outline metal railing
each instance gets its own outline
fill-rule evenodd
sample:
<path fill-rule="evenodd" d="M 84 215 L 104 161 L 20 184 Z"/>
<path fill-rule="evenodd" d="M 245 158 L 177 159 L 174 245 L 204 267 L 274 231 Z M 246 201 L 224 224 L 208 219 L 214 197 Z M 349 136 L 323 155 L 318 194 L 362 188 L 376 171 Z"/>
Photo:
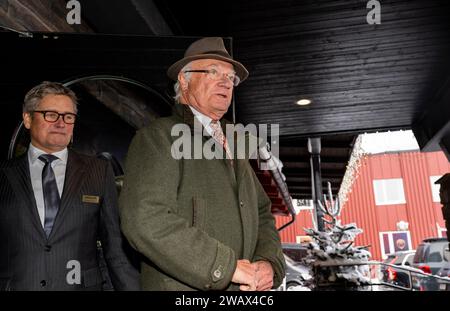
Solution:
<path fill-rule="evenodd" d="M 367 266 L 367 269 L 359 269 L 366 272 L 367 282 L 362 282 L 359 284 L 349 281 L 339 280 L 343 282 L 320 282 L 316 276 L 314 280 L 313 290 L 331 290 L 335 289 L 340 290 L 355 290 L 388 291 L 392 290 L 407 291 L 425 291 L 450 290 L 450 278 L 433 275 L 426 273 L 419 269 L 412 267 L 402 266 L 374 261 L 356 261 L 343 263 L 335 262 L 317 262 L 313 267 L 314 275 L 320 274 L 320 270 L 325 268 L 339 270 L 339 267 L 354 266 Z M 278 290 L 286 290 L 285 287 Z"/>

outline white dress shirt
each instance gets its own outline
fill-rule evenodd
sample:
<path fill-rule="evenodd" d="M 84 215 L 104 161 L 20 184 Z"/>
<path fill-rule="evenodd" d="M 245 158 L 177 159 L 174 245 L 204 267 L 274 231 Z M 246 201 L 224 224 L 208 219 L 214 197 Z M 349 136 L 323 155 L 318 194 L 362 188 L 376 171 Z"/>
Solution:
<path fill-rule="evenodd" d="M 44 167 L 44 162 L 38 159 L 39 156 L 47 153 L 37 148 L 30 143 L 28 151 L 28 158 L 30 173 L 31 182 L 41 223 L 44 227 L 45 213 L 45 209 L 43 193 L 42 182 L 42 171 Z M 66 168 L 67 164 L 68 152 L 67 148 L 57 152 L 51 154 L 59 158 L 55 160 L 51 163 L 54 172 L 58 190 L 60 197 L 62 193 L 64 185 L 65 176 Z"/>
<path fill-rule="evenodd" d="M 202 124 L 206 131 L 210 136 L 214 138 L 214 133 L 213 135 L 214 130 L 211 126 L 212 118 L 209 117 L 196 110 L 196 109 L 190 106 L 189 106 L 194 115 L 198 121 Z M 228 145 L 226 144 L 225 146 L 228 159 L 233 159 Z M 225 136 L 221 127 L 222 126 L 220 126 L 219 125 L 218 130 L 223 133 L 220 133 Z M 215 138 L 218 143 L 223 144 L 216 138 Z M 220 125 L 220 122 L 221 121 L 217 121 L 219 124 Z"/>
<path fill-rule="evenodd" d="M 210 124 L 212 120 L 213 119 L 209 117 L 196 110 L 196 109 L 191 106 L 189 106 L 191 110 L 196 118 L 203 126 L 209 135 L 212 136 L 213 131 L 211 127 L 210 128 Z"/>

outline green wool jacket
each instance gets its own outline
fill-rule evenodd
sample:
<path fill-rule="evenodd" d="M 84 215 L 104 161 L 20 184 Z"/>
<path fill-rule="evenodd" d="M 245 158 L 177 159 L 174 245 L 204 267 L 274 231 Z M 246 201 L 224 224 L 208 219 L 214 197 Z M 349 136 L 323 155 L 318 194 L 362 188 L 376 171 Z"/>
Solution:
<path fill-rule="evenodd" d="M 141 265 L 141 285 L 144 290 L 239 290 L 238 285 L 230 283 L 238 259 L 247 259 L 251 261 L 266 260 L 271 263 L 274 271 L 274 287 L 279 287 L 285 275 L 285 265 L 280 240 L 270 208 L 271 203 L 247 159 L 230 161 L 223 159 L 177 159 L 172 156 L 171 150 L 173 143 L 180 137 L 171 135 L 172 127 L 177 124 L 187 124 L 191 130 L 191 139 L 198 135 L 203 144 L 211 137 L 203 137 L 200 132 L 194 130 L 194 122 L 197 122 L 188 106 L 176 104 L 171 117 L 157 119 L 149 126 L 138 131 L 131 144 L 127 155 L 124 182 L 119 201 L 122 230 L 132 246 L 143 255 Z"/>

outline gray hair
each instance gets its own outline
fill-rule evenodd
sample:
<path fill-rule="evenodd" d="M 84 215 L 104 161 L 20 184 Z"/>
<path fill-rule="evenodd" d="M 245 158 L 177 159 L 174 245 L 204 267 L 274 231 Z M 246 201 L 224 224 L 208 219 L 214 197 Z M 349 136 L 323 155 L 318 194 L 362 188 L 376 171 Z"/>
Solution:
<path fill-rule="evenodd" d="M 174 95 L 174 99 L 178 104 L 182 93 L 181 87 L 179 81 L 177 81 L 174 86 L 175 96 Z M 181 72 L 187 71 L 192 69 L 192 65 L 191 67 L 192 62 L 190 62 L 184 66 L 180 71 Z M 187 82 L 189 82 L 191 77 L 191 73 L 184 73 Z"/>
<path fill-rule="evenodd" d="M 28 113 L 36 110 L 42 99 L 47 95 L 64 95 L 68 97 L 72 100 L 74 108 L 75 113 L 77 113 L 77 98 L 75 94 L 72 90 L 60 83 L 54 82 L 45 81 L 34 87 L 25 95 L 23 107 L 23 112 Z"/>

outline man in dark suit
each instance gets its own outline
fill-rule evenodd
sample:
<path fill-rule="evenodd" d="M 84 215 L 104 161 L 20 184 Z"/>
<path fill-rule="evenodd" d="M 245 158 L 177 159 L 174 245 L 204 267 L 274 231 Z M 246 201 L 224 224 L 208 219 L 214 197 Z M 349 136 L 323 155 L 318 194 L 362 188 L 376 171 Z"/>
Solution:
<path fill-rule="evenodd" d="M 124 241 L 121 236 L 117 203 L 117 196 L 112 169 L 108 161 L 78 154 L 67 148 L 72 136 L 77 111 L 75 94 L 69 89 L 59 83 L 43 82 L 28 92 L 25 98 L 23 109 L 24 126 L 30 131 L 31 141 L 28 152 L 23 156 L 0 164 L 0 290 L 101 290 L 103 281 L 97 254 L 97 241 L 101 242 L 106 263 L 113 287 L 117 290 L 139 290 L 138 274 L 131 264 L 124 251 Z"/>

